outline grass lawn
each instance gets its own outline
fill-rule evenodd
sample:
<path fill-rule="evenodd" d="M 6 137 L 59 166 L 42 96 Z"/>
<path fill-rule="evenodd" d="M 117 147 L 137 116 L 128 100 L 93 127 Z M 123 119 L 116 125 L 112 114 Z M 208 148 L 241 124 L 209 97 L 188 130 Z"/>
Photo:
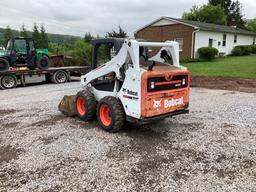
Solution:
<path fill-rule="evenodd" d="M 188 67 L 192 75 L 205 76 L 212 76 L 227 77 L 231 77 L 252 78 L 256 78 L 256 55 L 253 55 L 249 56 L 245 56 L 233 57 L 229 56 L 224 58 L 219 58 L 212 61 L 193 62 L 189 63 L 182 63 L 182 65 Z"/>

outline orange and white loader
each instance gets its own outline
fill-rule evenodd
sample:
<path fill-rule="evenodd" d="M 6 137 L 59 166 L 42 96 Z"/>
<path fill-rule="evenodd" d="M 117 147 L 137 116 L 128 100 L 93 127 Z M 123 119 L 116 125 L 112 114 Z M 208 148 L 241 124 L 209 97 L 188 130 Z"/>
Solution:
<path fill-rule="evenodd" d="M 89 121 L 97 117 L 100 127 L 109 132 L 116 132 L 120 130 L 126 121 L 141 124 L 147 123 L 168 117 L 180 114 L 188 113 L 190 77 L 188 70 L 179 64 L 179 47 L 178 43 L 173 41 L 159 42 L 148 42 L 130 39 L 98 39 L 92 40 L 93 49 L 92 70 L 81 77 L 82 91 L 79 91 L 74 98 L 74 107 L 76 115 L 83 121 Z M 102 57 L 102 53 L 108 53 L 106 57 Z M 103 64 L 98 65 L 98 61 L 103 62 Z M 105 59 L 110 60 L 104 63 Z"/>

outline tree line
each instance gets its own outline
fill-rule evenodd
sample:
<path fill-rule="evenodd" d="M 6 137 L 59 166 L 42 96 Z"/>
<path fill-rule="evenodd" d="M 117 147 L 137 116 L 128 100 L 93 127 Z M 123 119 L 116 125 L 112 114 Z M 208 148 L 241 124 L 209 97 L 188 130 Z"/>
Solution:
<path fill-rule="evenodd" d="M 183 19 L 197 21 L 211 23 L 230 26 L 235 26 L 239 28 L 247 29 L 256 32 L 256 18 L 249 20 L 244 17 L 242 4 L 237 0 L 208 0 L 208 3 L 205 4 L 201 6 L 194 5 L 189 11 L 183 13 L 182 18 Z"/>
<path fill-rule="evenodd" d="M 35 22 L 34 24 L 32 34 L 27 31 L 24 24 L 22 25 L 20 30 L 19 32 L 19 36 L 26 38 L 31 37 L 34 39 L 35 43 L 35 47 L 40 48 L 47 48 L 49 47 L 49 43 L 48 36 L 45 29 L 44 25 L 42 24 L 39 29 L 38 25 Z M 9 25 L 5 28 L 5 29 L 3 33 L 3 40 L 5 47 L 9 39 L 13 38 L 16 35 L 14 35 L 12 30 Z"/>

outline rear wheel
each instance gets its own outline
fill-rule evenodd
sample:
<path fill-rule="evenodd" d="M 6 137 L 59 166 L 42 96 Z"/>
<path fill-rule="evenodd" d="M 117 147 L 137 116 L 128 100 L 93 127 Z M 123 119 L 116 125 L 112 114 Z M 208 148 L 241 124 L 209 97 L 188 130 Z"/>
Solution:
<path fill-rule="evenodd" d="M 87 121 L 91 120 L 95 117 L 96 111 L 96 101 L 93 94 L 89 91 L 88 90 L 84 90 L 77 93 L 75 101 L 76 105 L 76 110 L 78 117 L 82 120 Z"/>
<path fill-rule="evenodd" d="M 97 108 L 97 118 L 101 128 L 109 132 L 116 132 L 120 130 L 123 126 L 125 121 L 125 115 L 122 104 L 121 103 L 119 100 L 113 97 L 107 96 L 109 97 L 105 97 L 99 101 Z"/>
<path fill-rule="evenodd" d="M 39 69 L 43 69 L 44 70 L 48 69 L 49 65 L 49 58 L 47 56 L 44 56 L 40 57 L 37 61 L 37 66 Z"/>
<path fill-rule="evenodd" d="M 0 58 L 0 72 L 5 72 L 9 70 L 9 64 L 8 60 L 4 59 L 5 58 Z"/>
<path fill-rule="evenodd" d="M 15 88 L 17 85 L 17 79 L 15 75 L 8 74 L 10 75 L 3 75 L 0 79 L 0 87 L 3 89 L 8 89 Z"/>
<path fill-rule="evenodd" d="M 68 73 L 62 70 L 59 71 L 56 71 L 51 77 L 51 81 L 54 83 L 58 84 L 67 82 L 69 78 L 68 74 L 66 74 Z"/>

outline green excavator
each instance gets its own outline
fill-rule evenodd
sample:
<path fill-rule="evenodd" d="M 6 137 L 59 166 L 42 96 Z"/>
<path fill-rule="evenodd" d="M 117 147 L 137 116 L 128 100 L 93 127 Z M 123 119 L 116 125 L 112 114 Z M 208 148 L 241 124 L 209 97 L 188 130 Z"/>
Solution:
<path fill-rule="evenodd" d="M 44 70 L 48 69 L 49 65 L 49 60 L 48 49 L 36 49 L 34 44 L 34 40 L 31 38 L 16 37 L 10 39 L 7 44 L 4 55 L 0 56 L 0 72 L 4 72 L 9 71 L 10 67 L 14 68 L 19 67 L 27 67 L 32 70 L 36 69 L 37 68 Z"/>

